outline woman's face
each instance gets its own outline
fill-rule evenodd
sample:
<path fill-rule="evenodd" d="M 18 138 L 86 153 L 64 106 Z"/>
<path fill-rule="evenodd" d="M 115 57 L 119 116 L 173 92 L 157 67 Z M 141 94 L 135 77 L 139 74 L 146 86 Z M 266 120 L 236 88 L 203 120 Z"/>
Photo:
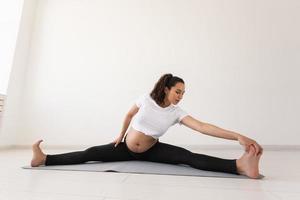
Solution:
<path fill-rule="evenodd" d="M 166 95 L 165 100 L 167 100 L 167 102 L 169 102 L 175 105 L 179 103 L 183 97 L 183 95 L 185 92 L 185 85 L 183 83 L 179 82 L 174 86 L 170 88 L 172 89 L 168 89 L 167 86 L 165 90 Z"/>

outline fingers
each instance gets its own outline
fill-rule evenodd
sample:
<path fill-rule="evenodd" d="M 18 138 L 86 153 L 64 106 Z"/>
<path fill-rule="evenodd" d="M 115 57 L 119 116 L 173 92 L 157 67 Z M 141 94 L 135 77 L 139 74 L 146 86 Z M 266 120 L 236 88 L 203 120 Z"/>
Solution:
<path fill-rule="evenodd" d="M 258 147 L 259 145 L 259 150 L 258 155 L 262 154 L 263 153 L 263 149 L 259 144 Z"/>
<path fill-rule="evenodd" d="M 254 153 L 256 156 L 261 155 L 263 153 L 263 149 L 256 141 L 246 137 L 240 137 L 239 140 L 240 144 L 243 145 L 246 152 L 249 153 L 250 149 L 251 145 L 252 146 Z"/>
<path fill-rule="evenodd" d="M 114 144 L 115 148 L 120 142 L 121 141 L 115 141 L 115 146 Z"/>
<path fill-rule="evenodd" d="M 263 149 L 259 144 L 260 150 L 258 154 L 258 155 L 262 155 L 263 153 Z"/>
<path fill-rule="evenodd" d="M 245 145 L 244 147 L 246 152 L 247 152 L 248 154 L 249 150 L 250 145 Z"/>
<path fill-rule="evenodd" d="M 120 140 L 116 140 L 115 142 L 114 140 L 115 144 L 114 147 L 118 147 L 117 146 L 121 141 Z"/>
<path fill-rule="evenodd" d="M 249 147 L 249 149 L 251 149 L 251 153 L 254 155 L 256 154 L 256 150 L 255 146 L 251 144 Z M 250 151 L 250 150 L 249 150 L 249 151 Z"/>
<path fill-rule="evenodd" d="M 251 144 L 255 147 L 255 152 L 256 156 L 257 156 L 262 153 L 262 149 L 259 144 L 255 143 Z"/>

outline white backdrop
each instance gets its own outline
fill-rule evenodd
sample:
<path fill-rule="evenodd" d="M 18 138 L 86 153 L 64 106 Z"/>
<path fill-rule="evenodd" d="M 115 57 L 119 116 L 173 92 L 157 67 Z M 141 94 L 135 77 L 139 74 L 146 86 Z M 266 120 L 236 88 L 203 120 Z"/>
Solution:
<path fill-rule="evenodd" d="M 261 144 L 276 145 L 299 145 L 300 138 L 298 126 L 300 107 L 299 76 L 300 52 L 299 1 L 261 0 L 250 1 L 242 0 L 223 1 L 219 0 L 114 0 L 110 1 L 102 0 L 38 0 L 37 4 L 27 62 L 23 64 L 26 68 L 26 73 L 22 72 L 24 81 L 20 83 L 11 82 L 12 88 L 9 92 L 13 94 L 17 87 L 20 92 L 20 96 L 10 100 L 4 114 L 8 116 L 4 121 L 0 137 L 6 138 L 2 143 L 20 145 L 30 144 L 37 139 L 43 138 L 48 145 L 90 145 L 110 142 L 119 134 L 125 114 L 139 95 L 150 91 L 161 74 L 169 72 L 181 77 L 186 81 L 186 93 L 181 107 L 200 120 L 253 137 Z M 175 125 L 160 140 L 180 145 L 223 144 L 236 144 L 235 142 L 204 136 L 184 127 Z"/>
<path fill-rule="evenodd" d="M 9 80 L 9 75 L 11 70 L 16 42 L 17 35 L 20 24 L 21 14 L 22 10 L 23 0 L 11 0 L 9 1 L 0 1 L 0 94 L 6 94 Z"/>

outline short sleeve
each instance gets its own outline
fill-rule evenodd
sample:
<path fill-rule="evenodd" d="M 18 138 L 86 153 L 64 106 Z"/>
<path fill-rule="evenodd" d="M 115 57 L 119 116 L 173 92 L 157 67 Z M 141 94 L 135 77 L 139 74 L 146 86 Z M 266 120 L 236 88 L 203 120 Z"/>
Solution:
<path fill-rule="evenodd" d="M 179 106 L 177 109 L 177 124 L 178 122 L 181 126 L 182 125 L 181 121 L 184 117 L 188 116 L 188 113 L 180 108 Z"/>
<path fill-rule="evenodd" d="M 137 100 L 135 102 L 136 106 L 140 108 L 144 103 L 146 98 L 146 94 L 142 94 L 144 95 L 139 96 Z"/>

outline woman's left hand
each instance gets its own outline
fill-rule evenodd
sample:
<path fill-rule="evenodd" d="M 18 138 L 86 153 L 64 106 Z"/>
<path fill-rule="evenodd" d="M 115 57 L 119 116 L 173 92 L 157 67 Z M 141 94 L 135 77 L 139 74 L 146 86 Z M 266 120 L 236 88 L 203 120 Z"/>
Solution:
<path fill-rule="evenodd" d="M 251 145 L 253 145 L 255 148 L 255 154 L 257 155 L 262 154 L 263 150 L 263 149 L 256 141 L 249 138 L 245 136 L 241 135 L 237 137 L 239 138 L 238 139 L 239 143 L 245 147 L 245 151 L 248 152 Z"/>

